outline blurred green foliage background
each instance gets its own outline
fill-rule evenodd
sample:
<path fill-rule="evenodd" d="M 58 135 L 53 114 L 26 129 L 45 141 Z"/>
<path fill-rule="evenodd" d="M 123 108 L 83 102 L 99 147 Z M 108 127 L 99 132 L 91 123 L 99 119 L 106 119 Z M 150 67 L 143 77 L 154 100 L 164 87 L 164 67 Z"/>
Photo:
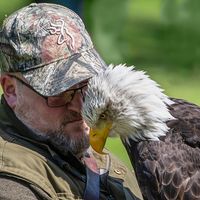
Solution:
<path fill-rule="evenodd" d="M 100 54 L 108 64 L 112 63 L 116 64 L 125 63 L 128 65 L 135 65 L 137 70 L 144 70 L 165 89 L 166 94 L 173 97 L 182 98 L 200 105 L 200 94 L 199 90 L 200 80 L 200 0 L 107 0 L 83 0 L 83 19 L 96 47 Z M 14 0 L 10 1 L 0 0 L 0 23 L 8 15 L 15 10 L 34 1 L 28 0 Z M 111 150 L 130 166 L 127 156 L 119 139 L 109 139 L 106 146 Z"/>

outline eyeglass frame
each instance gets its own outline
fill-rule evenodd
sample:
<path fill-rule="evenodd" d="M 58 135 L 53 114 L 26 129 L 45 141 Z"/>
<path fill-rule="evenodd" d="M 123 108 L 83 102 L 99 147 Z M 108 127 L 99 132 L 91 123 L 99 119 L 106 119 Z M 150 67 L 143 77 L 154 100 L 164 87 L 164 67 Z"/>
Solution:
<path fill-rule="evenodd" d="M 85 84 L 82 86 L 78 88 L 73 89 L 69 89 L 63 92 L 64 93 L 66 93 L 70 91 L 74 91 L 73 92 L 71 95 L 71 96 L 70 100 L 66 101 L 65 104 L 60 105 L 56 106 L 49 105 L 49 98 L 59 97 L 59 95 L 51 96 L 47 96 L 43 95 L 38 92 L 32 87 L 27 83 L 18 77 L 12 74 L 6 74 L 10 77 L 14 78 L 27 87 L 36 93 L 40 96 L 44 98 L 46 101 L 47 106 L 53 108 L 59 107 L 63 107 L 64 106 L 72 101 L 77 91 L 80 91 L 84 101 L 84 95 L 83 88 L 87 87 L 87 84 Z"/>

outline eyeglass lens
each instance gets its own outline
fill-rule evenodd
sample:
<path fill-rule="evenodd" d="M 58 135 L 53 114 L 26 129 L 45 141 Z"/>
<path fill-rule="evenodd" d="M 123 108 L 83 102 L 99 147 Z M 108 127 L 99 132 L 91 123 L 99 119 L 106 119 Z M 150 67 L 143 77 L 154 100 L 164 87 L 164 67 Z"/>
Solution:
<path fill-rule="evenodd" d="M 72 101 L 73 97 L 74 97 L 76 92 L 80 91 L 83 98 L 87 89 L 87 85 L 85 85 L 81 87 L 76 89 L 68 90 L 58 96 L 54 96 L 48 97 L 47 101 L 48 105 L 48 106 L 52 107 L 56 107 L 63 106 Z"/>

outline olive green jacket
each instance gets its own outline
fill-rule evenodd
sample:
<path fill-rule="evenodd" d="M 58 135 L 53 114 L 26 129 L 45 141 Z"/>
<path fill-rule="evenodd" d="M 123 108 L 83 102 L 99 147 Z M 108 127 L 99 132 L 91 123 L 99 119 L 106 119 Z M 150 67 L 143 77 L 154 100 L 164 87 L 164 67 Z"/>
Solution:
<path fill-rule="evenodd" d="M 34 134 L 23 125 L 15 116 L 13 112 L 5 102 L 4 98 L 2 98 L 2 102 L 0 108 L 0 176 L 12 178 L 12 180 L 21 181 L 36 194 L 44 199 L 60 200 L 69 199 L 83 199 L 85 189 L 87 180 L 85 165 L 77 159 L 71 154 L 65 157 L 57 153 L 47 145 L 35 140 Z M 111 166 L 108 175 L 100 178 L 100 199 L 115 199 L 120 200 L 125 199 L 130 200 L 137 199 L 136 196 L 142 199 L 134 174 L 131 172 L 115 158 L 111 155 Z M 100 158 L 96 155 L 97 162 L 101 162 Z"/>

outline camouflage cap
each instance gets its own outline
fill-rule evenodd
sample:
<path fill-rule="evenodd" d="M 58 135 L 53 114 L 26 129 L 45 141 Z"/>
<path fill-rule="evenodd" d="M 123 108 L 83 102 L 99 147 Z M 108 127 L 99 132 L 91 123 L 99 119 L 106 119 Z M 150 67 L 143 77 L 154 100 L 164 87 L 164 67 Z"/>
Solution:
<path fill-rule="evenodd" d="M 34 3 L 17 11 L 5 20 L 2 28 L 0 32 L 0 67 L 3 72 L 21 72 L 29 84 L 38 92 L 43 95 L 48 96 L 59 94 L 75 84 L 88 78 L 96 74 L 100 71 L 105 69 L 106 65 L 95 50 L 91 40 L 80 17 L 68 8 L 59 5 L 43 3 L 38 4 Z"/>

